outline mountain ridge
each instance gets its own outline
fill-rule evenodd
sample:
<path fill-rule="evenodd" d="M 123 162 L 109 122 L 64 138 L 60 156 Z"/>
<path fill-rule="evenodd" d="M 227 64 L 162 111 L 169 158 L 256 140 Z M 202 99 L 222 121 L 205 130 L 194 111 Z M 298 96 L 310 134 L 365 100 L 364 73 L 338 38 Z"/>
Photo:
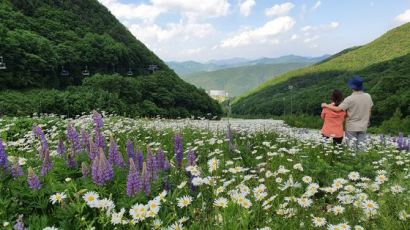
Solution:
<path fill-rule="evenodd" d="M 204 62 L 192 61 L 193 60 L 179 62 L 173 61 L 166 62 L 170 68 L 174 70 L 178 74 L 182 76 L 192 74 L 198 72 L 206 72 L 219 70 L 224 69 L 244 66 L 248 66 L 262 64 L 270 64 L 293 63 L 302 63 L 306 62 L 313 63 L 327 59 L 331 55 L 324 55 L 316 57 L 308 57 L 296 55 L 287 55 L 274 58 L 264 57 L 256 59 L 236 58 L 216 60 L 212 60 Z"/>
<path fill-rule="evenodd" d="M 331 90 L 337 88 L 342 89 L 345 95 L 351 94 L 345 83 L 353 75 L 359 74 L 364 78 L 367 91 L 373 95 L 375 105 L 372 119 L 378 124 L 391 117 L 396 109 L 400 110 L 404 116 L 410 115 L 410 67 L 410 39 L 410 22 L 391 30 L 368 44 L 347 49 L 318 64 L 292 71 L 271 79 L 259 86 L 236 98 L 233 103 L 232 111 L 237 115 L 256 116 L 283 115 L 283 111 L 289 110 L 287 102 L 293 98 L 293 112 L 304 114 L 317 115 L 321 110 L 320 103 L 328 101 Z M 288 88 L 292 85 L 293 89 Z"/>

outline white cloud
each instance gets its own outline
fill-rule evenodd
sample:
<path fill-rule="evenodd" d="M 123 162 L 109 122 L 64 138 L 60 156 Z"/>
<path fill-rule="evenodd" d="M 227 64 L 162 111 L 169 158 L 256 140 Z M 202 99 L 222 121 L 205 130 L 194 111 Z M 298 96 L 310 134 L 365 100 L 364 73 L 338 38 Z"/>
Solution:
<path fill-rule="evenodd" d="M 240 13 L 244 16 L 249 16 L 253 7 L 256 3 L 255 0 L 242 0 L 241 4 L 240 5 Z"/>
<path fill-rule="evenodd" d="M 300 37 L 296 34 L 294 34 L 291 36 L 291 40 L 295 40 L 299 38 Z"/>
<path fill-rule="evenodd" d="M 309 34 L 311 32 L 323 31 L 324 30 L 335 29 L 339 27 L 340 23 L 335 21 L 333 22 L 331 22 L 331 23 L 318 26 L 310 26 L 310 25 L 302 27 L 301 30 L 301 31 Z"/>
<path fill-rule="evenodd" d="M 214 31 L 214 27 L 210 24 L 206 23 L 202 24 L 194 24 L 179 22 L 181 23 L 171 23 L 164 27 L 161 27 L 155 24 L 135 24 L 128 26 L 132 34 L 138 39 L 145 43 L 149 46 L 154 44 L 168 41 L 175 38 L 181 40 L 189 40 L 193 38 L 203 38 L 209 35 Z"/>
<path fill-rule="evenodd" d="M 191 48 L 193 49 L 188 49 L 182 52 L 182 53 L 186 55 L 190 55 L 197 54 L 203 51 L 203 48 Z"/>
<path fill-rule="evenodd" d="M 311 8 L 314 10 L 315 10 L 320 7 L 321 3 L 321 1 L 317 1 L 313 7 Z"/>
<path fill-rule="evenodd" d="M 160 14 L 164 12 L 164 10 L 157 7 L 153 5 L 141 4 L 126 4 L 122 3 L 117 0 L 99 0 L 100 4 L 101 3 L 109 9 L 114 16 L 121 19 L 140 19 L 150 21 L 154 21 Z"/>
<path fill-rule="evenodd" d="M 228 14 L 230 6 L 228 0 L 205 0 L 207 1 L 199 0 L 151 0 L 150 4 L 140 3 L 142 4 L 122 3 L 118 0 L 97 0 L 109 9 L 113 15 L 120 19 L 140 19 L 151 22 L 154 22 L 157 17 L 163 13 L 175 11 L 184 15 L 188 15 L 192 18 L 205 17 L 215 17 L 224 16 Z"/>
<path fill-rule="evenodd" d="M 403 23 L 410 22 L 410 9 L 409 9 L 404 12 L 400 14 L 395 18 L 396 20 L 397 21 Z"/>
<path fill-rule="evenodd" d="M 186 12 L 193 13 L 203 16 L 208 17 L 215 17 L 224 16 L 228 14 L 230 7 L 228 0 L 188 0 L 190 1 L 184 0 L 151 0 L 152 4 L 157 7 L 170 11 Z"/>
<path fill-rule="evenodd" d="M 319 39 L 321 37 L 318 35 L 313 35 L 315 36 L 305 38 L 303 41 L 305 43 L 310 43 L 315 41 Z"/>
<path fill-rule="evenodd" d="M 265 10 L 265 15 L 268 16 L 280 16 L 287 15 L 290 11 L 290 10 L 294 8 L 295 5 L 294 4 L 290 2 L 288 2 L 281 4 L 277 4 L 273 6 L 272 7 Z"/>
<path fill-rule="evenodd" d="M 295 23 L 294 19 L 288 16 L 283 16 L 285 17 L 280 17 L 273 20 L 269 21 L 261 27 L 251 30 L 247 30 L 242 32 L 237 35 L 222 41 L 220 46 L 224 48 L 244 46 L 244 45 L 248 45 L 252 43 L 271 43 L 275 44 L 280 43 L 278 39 L 273 36 L 275 36 L 288 31 L 293 27 Z"/>

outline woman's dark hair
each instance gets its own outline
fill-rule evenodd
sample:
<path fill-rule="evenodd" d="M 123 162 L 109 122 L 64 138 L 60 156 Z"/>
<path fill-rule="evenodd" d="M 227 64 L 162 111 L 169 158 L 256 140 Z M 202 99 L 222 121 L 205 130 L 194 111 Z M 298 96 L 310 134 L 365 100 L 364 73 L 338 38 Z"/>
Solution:
<path fill-rule="evenodd" d="M 331 101 L 335 103 L 335 106 L 338 106 L 343 100 L 343 93 L 339 90 L 335 89 L 335 91 L 334 89 L 331 95 Z"/>

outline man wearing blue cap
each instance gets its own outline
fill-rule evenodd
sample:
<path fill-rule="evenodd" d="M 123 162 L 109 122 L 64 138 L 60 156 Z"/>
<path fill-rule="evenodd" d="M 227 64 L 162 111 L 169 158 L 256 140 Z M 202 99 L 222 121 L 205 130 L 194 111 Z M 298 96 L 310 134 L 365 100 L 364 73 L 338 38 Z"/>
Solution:
<path fill-rule="evenodd" d="M 366 132 L 369 125 L 370 118 L 371 114 L 371 110 L 373 103 L 371 97 L 368 93 L 364 93 L 363 83 L 363 79 L 359 76 L 355 76 L 347 82 L 350 89 L 352 89 L 353 93 L 345 99 L 339 106 L 335 106 L 330 104 L 322 103 L 322 106 L 334 111 L 340 111 L 342 110 L 347 112 L 346 124 L 345 131 L 345 135 L 349 145 L 357 149 L 364 150 L 366 138 Z"/>

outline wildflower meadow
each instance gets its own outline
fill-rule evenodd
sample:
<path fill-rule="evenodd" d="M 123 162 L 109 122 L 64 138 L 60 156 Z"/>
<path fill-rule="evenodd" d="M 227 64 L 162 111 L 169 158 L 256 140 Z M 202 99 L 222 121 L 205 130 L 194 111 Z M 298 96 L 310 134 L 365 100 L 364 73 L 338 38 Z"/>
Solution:
<path fill-rule="evenodd" d="M 366 151 L 360 152 L 322 140 L 318 131 L 313 130 L 290 128 L 280 121 L 268 120 L 227 120 L 215 121 L 203 119 L 168 120 L 164 119 L 134 119 L 95 112 L 70 119 L 54 115 L 13 118 L 5 117 L 0 119 L 0 228 L 5 229 L 326 229 L 330 230 L 369 229 L 410 229 L 410 164 L 409 137 L 369 136 Z"/>

